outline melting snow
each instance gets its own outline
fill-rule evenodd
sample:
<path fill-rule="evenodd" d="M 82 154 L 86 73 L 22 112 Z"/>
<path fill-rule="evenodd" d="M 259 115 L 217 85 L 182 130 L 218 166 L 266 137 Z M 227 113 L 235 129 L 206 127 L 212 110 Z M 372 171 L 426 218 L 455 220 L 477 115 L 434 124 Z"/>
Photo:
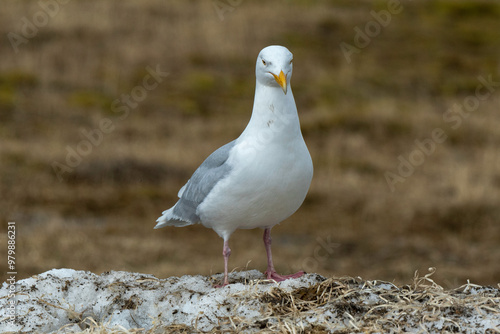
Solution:
<path fill-rule="evenodd" d="M 88 272 L 69 269 L 55 269 L 17 282 L 17 292 L 15 296 L 16 316 L 14 323 L 9 320 L 9 306 L 13 298 L 9 294 L 9 285 L 5 282 L 0 290 L 0 332 L 35 332 L 80 331 L 93 325 L 111 329 L 159 329 L 177 325 L 188 329 L 202 331 L 224 331 L 234 329 L 256 332 L 262 329 L 307 328 L 330 332 L 338 331 L 363 332 L 367 329 L 382 331 L 399 329 L 413 332 L 426 331 L 432 332 L 453 331 L 472 333 L 483 333 L 490 328 L 492 333 L 500 331 L 500 290 L 496 288 L 467 285 L 464 289 L 447 294 L 438 286 L 398 287 L 390 283 L 347 278 L 325 278 L 316 274 L 307 274 L 300 278 L 278 283 L 266 280 L 262 274 L 255 270 L 230 273 L 230 286 L 214 289 L 213 284 L 221 281 L 223 275 L 205 276 L 188 276 L 159 279 L 151 275 L 126 272 L 108 272 L 98 275 Z"/>

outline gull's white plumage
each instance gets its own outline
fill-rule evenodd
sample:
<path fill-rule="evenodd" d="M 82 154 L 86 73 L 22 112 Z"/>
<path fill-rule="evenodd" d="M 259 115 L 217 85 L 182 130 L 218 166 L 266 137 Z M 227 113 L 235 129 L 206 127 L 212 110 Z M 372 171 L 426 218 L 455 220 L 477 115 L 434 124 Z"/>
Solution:
<path fill-rule="evenodd" d="M 256 85 L 254 103 L 251 119 L 242 134 L 234 141 L 218 149 L 203 162 L 186 184 L 178 193 L 179 201 L 158 219 L 155 228 L 167 226 L 183 226 L 199 223 L 216 231 L 224 240 L 225 276 L 224 285 L 228 284 L 227 279 L 227 262 L 230 252 L 227 240 L 235 230 L 260 227 L 265 229 L 264 240 L 268 254 L 268 277 L 279 280 L 288 278 L 276 274 L 272 263 L 270 229 L 294 213 L 300 206 L 305 198 L 310 185 L 313 173 L 312 160 L 302 136 L 296 106 L 290 86 L 292 71 L 292 54 L 283 46 L 270 46 L 263 49 L 258 55 L 256 65 Z"/>

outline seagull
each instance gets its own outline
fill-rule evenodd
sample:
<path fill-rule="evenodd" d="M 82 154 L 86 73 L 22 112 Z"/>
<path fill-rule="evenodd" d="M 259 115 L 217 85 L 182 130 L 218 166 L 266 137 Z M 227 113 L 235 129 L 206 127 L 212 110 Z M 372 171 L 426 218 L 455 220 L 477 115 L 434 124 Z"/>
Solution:
<path fill-rule="evenodd" d="M 290 275 L 278 275 L 274 267 L 271 250 L 271 228 L 293 214 L 302 204 L 310 186 L 313 174 L 313 165 L 311 157 L 302 135 L 296 106 L 290 85 L 293 66 L 293 54 L 283 46 L 272 45 L 265 48 L 259 53 L 256 63 L 256 84 L 253 110 L 249 123 L 238 138 L 214 151 L 198 168 L 189 180 L 178 192 L 179 199 L 175 205 L 161 214 L 154 229 L 169 226 L 179 227 L 201 223 L 205 227 L 213 229 L 223 240 L 224 280 L 220 287 L 228 286 L 228 261 L 231 251 L 228 240 L 236 229 L 247 229 L 260 228 L 264 229 L 263 239 L 267 255 L 268 266 L 265 274 L 267 278 L 277 282 L 302 276 L 305 272 L 301 271 Z"/>

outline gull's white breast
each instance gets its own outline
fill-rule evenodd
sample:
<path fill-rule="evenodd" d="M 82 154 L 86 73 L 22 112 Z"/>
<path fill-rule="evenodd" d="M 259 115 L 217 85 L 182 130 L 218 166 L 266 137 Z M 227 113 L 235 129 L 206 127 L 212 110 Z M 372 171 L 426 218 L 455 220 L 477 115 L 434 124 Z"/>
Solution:
<path fill-rule="evenodd" d="M 198 213 L 204 226 L 212 228 L 222 237 L 226 234 L 231 234 L 237 229 L 242 229 L 262 227 L 272 227 L 293 214 L 301 205 L 309 188 L 313 173 L 312 161 L 308 150 L 300 133 L 292 138 L 280 138 L 280 133 L 269 131 L 267 135 L 243 136 L 238 139 L 230 154 L 228 162 L 233 168 L 226 178 L 218 183 L 198 208 Z"/>

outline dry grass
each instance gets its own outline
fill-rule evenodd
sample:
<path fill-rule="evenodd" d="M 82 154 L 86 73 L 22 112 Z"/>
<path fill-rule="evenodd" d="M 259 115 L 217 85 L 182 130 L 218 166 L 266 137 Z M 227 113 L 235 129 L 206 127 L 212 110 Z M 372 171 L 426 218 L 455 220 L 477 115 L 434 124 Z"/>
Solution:
<path fill-rule="evenodd" d="M 258 280 L 244 283 L 249 286 L 237 293 L 217 300 L 211 307 L 226 307 L 230 305 L 239 304 L 232 311 L 236 314 L 238 307 L 253 303 L 256 299 L 261 305 L 261 315 L 244 318 L 231 314 L 226 317 L 217 318 L 218 324 L 210 333 L 240 332 L 279 333 L 403 333 L 411 332 L 426 333 L 480 333 L 500 333 L 500 323 L 494 315 L 500 315 L 500 290 L 496 287 L 485 287 L 469 283 L 451 290 L 446 290 L 432 279 L 436 268 L 429 268 L 429 273 L 422 276 L 416 271 L 412 283 L 400 286 L 379 280 L 367 281 L 360 278 L 345 277 L 319 278 L 319 283 L 289 290 L 276 287 L 262 291 L 258 286 L 269 282 Z M 205 333 L 208 331 L 198 328 L 195 320 L 189 325 L 182 323 L 169 323 L 164 319 L 154 319 L 152 328 L 142 328 L 128 329 L 118 325 L 110 325 L 111 320 L 103 323 L 75 311 L 73 307 L 65 308 L 39 299 L 40 303 L 46 304 L 49 311 L 53 307 L 67 311 L 67 319 L 72 319 L 71 323 L 61 328 L 60 333 L 75 332 L 75 323 L 83 330 L 76 333 L 105 333 L 109 334 L 126 333 Z M 114 300 L 122 304 L 122 298 L 117 296 L 108 307 L 113 308 Z M 138 312 L 138 305 L 133 303 L 130 307 Z M 133 284 L 127 288 L 138 288 Z M 214 312 L 211 308 L 207 313 Z"/>
<path fill-rule="evenodd" d="M 163 1 L 69 1 L 27 44 L 19 45 L 19 53 L 14 53 L 6 38 L 2 39 L 0 70 L 0 221 L 16 221 L 19 279 L 56 267 L 67 267 L 101 272 L 114 269 L 151 273 L 160 276 L 209 273 L 222 271 L 222 241 L 211 231 L 200 226 L 152 231 L 157 216 L 175 202 L 176 193 L 201 161 L 217 147 L 237 137 L 250 117 L 254 84 L 254 59 L 261 48 L 272 43 L 286 45 L 295 55 L 293 86 L 305 137 L 315 162 L 315 176 L 307 199 L 300 211 L 274 230 L 275 260 L 280 271 L 303 269 L 328 275 L 337 274 L 404 282 L 418 269 L 439 267 L 435 279 L 448 288 L 459 286 L 468 279 L 481 284 L 497 284 L 500 276 L 500 208 L 500 128 L 498 87 L 456 130 L 443 121 L 443 113 L 475 92 L 479 75 L 500 82 L 498 55 L 500 51 L 500 7 L 495 1 L 423 1 L 404 4 L 404 10 L 348 64 L 339 49 L 339 42 L 353 43 L 354 29 L 373 19 L 369 11 L 386 9 L 385 2 L 351 1 L 309 3 L 296 1 L 286 3 L 244 2 L 220 21 L 210 2 Z M 415 140 L 429 138 L 433 129 L 442 127 L 449 138 L 391 193 L 383 173 L 397 170 L 399 154 L 407 157 L 415 148 Z M 111 118 L 116 128 L 60 182 L 51 167 L 53 161 L 64 162 L 67 145 L 75 148 L 83 138 L 79 129 L 96 129 L 103 118 Z M 231 240 L 231 267 L 243 267 L 251 259 L 250 267 L 263 270 L 266 265 L 260 230 L 237 232 Z M 157 66 L 171 74 L 121 121 L 110 105 L 143 81 L 147 66 Z M 20 31 L 23 16 L 30 18 L 41 9 L 36 1 L 5 2 L 0 18 L 0 34 Z"/>

